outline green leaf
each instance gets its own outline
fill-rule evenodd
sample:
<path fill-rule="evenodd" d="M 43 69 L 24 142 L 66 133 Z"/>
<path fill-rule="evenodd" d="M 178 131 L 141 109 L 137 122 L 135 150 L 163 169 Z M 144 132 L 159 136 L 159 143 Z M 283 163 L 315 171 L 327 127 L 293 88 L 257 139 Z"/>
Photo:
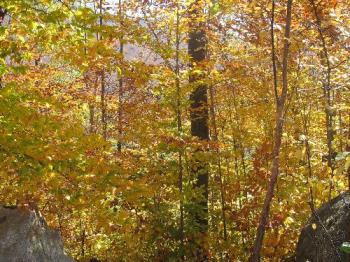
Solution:
<path fill-rule="evenodd" d="M 340 248 L 341 251 L 345 253 L 350 254 L 350 243 L 348 242 L 344 242 Z"/>
<path fill-rule="evenodd" d="M 220 6 L 219 3 L 214 3 L 211 9 L 211 11 L 212 15 L 216 15 L 220 10 Z"/>

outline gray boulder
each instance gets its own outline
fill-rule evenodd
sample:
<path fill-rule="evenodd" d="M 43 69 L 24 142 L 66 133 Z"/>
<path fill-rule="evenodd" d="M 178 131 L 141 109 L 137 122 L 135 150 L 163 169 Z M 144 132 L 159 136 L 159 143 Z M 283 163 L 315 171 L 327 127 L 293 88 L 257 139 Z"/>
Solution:
<path fill-rule="evenodd" d="M 297 246 L 295 261 L 300 262 L 310 261 L 311 262 L 345 262 L 350 261 L 350 256 L 344 253 L 340 249 L 343 242 L 350 242 L 350 194 L 347 192 L 341 194 L 315 211 L 302 231 Z"/>
<path fill-rule="evenodd" d="M 11 207 L 11 208 L 0 205 L 0 262 L 72 262 L 75 261 L 64 254 L 62 241 L 58 232 L 49 228 L 44 219 L 40 216 L 38 212 L 20 209 Z"/>

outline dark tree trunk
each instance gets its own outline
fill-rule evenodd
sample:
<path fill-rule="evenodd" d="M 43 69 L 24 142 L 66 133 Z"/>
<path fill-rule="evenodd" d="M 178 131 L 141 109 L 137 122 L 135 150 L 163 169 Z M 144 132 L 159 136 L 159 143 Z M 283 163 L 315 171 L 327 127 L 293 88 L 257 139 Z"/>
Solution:
<path fill-rule="evenodd" d="M 122 108 L 123 98 L 123 80 L 122 71 L 120 70 L 118 77 L 119 77 L 118 102 L 118 137 L 117 148 L 118 152 L 121 152 L 122 148 L 122 144 L 121 140 L 123 131 L 122 128 L 122 116 L 123 112 Z M 122 4 L 121 0 L 118 1 L 119 9 L 118 14 L 119 12 L 120 25 L 123 29 L 123 19 Z M 119 39 L 120 45 L 119 52 L 123 57 L 124 53 L 124 42 L 123 37 L 122 35 Z"/>
<path fill-rule="evenodd" d="M 205 25 L 199 17 L 204 16 L 204 10 L 203 1 L 195 0 L 190 10 L 189 39 L 188 48 L 188 52 L 191 59 L 191 67 L 193 70 L 196 66 L 196 73 L 191 72 L 189 81 L 194 87 L 194 89 L 190 96 L 191 104 L 191 135 L 198 138 L 199 140 L 208 141 L 209 139 L 208 114 L 208 107 L 207 86 L 204 82 L 204 68 L 201 69 L 201 63 L 203 63 L 206 57 L 206 40 Z M 197 157 L 204 148 L 198 148 L 194 154 L 192 171 L 195 179 L 194 188 L 202 190 L 202 198 L 195 203 L 196 209 L 193 213 L 193 218 L 199 229 L 199 233 L 195 240 L 194 249 L 195 261 L 208 261 L 207 241 L 208 219 L 208 163 Z M 198 73 L 198 71 L 203 72 L 203 73 Z"/>
<path fill-rule="evenodd" d="M 0 6 L 0 26 L 1 26 L 7 13 L 7 10 Z M 2 85 L 2 78 L 0 75 L 0 90 L 3 86 Z"/>

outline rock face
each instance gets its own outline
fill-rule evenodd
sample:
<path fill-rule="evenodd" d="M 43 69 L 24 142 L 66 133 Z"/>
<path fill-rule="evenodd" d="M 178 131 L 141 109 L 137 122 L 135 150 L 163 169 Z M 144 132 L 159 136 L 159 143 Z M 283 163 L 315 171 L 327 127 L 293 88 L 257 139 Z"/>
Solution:
<path fill-rule="evenodd" d="M 343 242 L 350 242 L 350 193 L 344 193 L 327 203 L 325 204 L 315 212 L 309 220 L 307 225 L 303 229 L 299 238 L 297 248 L 295 261 L 300 262 L 310 261 L 311 262 L 346 262 L 350 261 L 350 256 L 340 251 L 340 247 Z"/>
<path fill-rule="evenodd" d="M 58 232 L 53 230 L 48 227 L 45 221 L 37 212 L 26 210 L 22 210 L 18 208 L 8 208 L 0 205 L 0 262 L 72 262 L 75 261 L 64 254 L 62 241 Z"/>

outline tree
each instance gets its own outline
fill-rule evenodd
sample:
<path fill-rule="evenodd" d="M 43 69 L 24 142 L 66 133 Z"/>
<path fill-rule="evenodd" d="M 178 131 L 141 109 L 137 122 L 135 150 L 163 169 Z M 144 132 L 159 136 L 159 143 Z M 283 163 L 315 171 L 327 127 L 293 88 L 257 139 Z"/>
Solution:
<path fill-rule="evenodd" d="M 205 23 L 203 22 L 204 10 L 204 1 L 197 0 L 192 3 L 189 13 L 190 14 L 188 52 L 191 60 L 191 68 L 192 70 L 189 81 L 193 86 L 194 90 L 191 94 L 190 98 L 191 104 L 191 135 L 201 141 L 209 142 L 208 109 L 207 85 L 204 81 L 205 75 L 204 64 L 206 57 L 206 44 Z M 205 150 L 205 142 L 201 147 L 197 149 L 193 156 L 194 160 L 194 164 L 191 169 L 194 175 L 194 188 L 201 190 L 202 194 L 195 208 L 196 210 L 192 210 L 194 219 L 198 226 L 200 234 L 194 242 L 200 242 L 195 251 L 195 259 L 198 261 L 206 261 L 208 258 L 207 236 L 208 226 L 208 163 L 204 160 L 200 158 L 202 150 Z"/>
<path fill-rule="evenodd" d="M 288 60 L 290 41 L 290 37 L 292 14 L 292 0 L 288 0 L 287 5 L 287 9 L 285 33 L 283 56 L 282 79 L 282 89 L 281 94 L 276 96 L 276 112 L 274 142 L 272 156 L 271 176 L 259 222 L 254 245 L 254 249 L 250 261 L 254 262 L 260 261 L 260 254 L 268 218 L 270 209 L 271 202 L 273 198 L 275 188 L 279 172 L 280 158 L 280 151 L 282 139 L 284 120 L 285 122 L 285 105 L 287 96 L 288 84 Z M 275 62 L 273 64 L 274 76 L 276 79 L 275 67 Z M 278 94 L 277 85 L 275 84 L 275 94 Z M 275 56 L 273 54 L 273 61 L 275 60 Z M 274 46 L 274 41 L 272 41 L 272 46 Z M 274 15 L 274 7 L 273 9 L 273 17 Z M 272 40 L 273 38 L 273 31 L 272 33 Z"/>
<path fill-rule="evenodd" d="M 350 10 L 347 1 L 317 1 L 303 0 L 291 2 L 283 0 L 143 0 L 63 0 L 0 0 L 0 168 L 0 202 L 38 208 L 50 226 L 60 229 L 67 253 L 77 260 L 87 260 L 94 256 L 102 261 L 206 261 L 248 261 L 258 222 L 255 258 L 270 261 L 280 261 L 288 254 L 292 254 L 303 224 L 312 213 L 307 198 L 315 208 L 328 201 L 331 172 L 332 195 L 349 189 L 346 178 L 350 171 L 349 138 L 349 54 Z"/>

